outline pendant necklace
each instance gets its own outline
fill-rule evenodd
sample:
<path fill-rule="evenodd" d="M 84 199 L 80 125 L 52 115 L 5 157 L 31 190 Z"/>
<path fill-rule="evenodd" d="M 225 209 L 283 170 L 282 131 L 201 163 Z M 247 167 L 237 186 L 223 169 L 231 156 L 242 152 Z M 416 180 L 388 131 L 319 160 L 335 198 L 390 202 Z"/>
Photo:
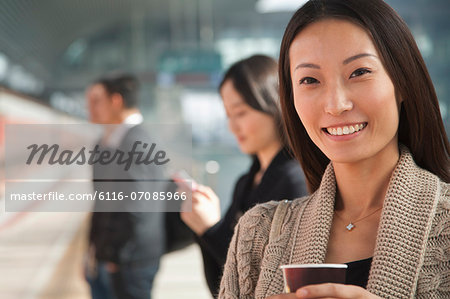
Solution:
<path fill-rule="evenodd" d="M 346 227 L 347 230 L 350 231 L 356 227 L 355 225 L 356 223 L 361 221 L 365 219 L 379 211 L 384 207 L 381 207 L 375 210 L 371 213 L 365 216 L 354 221 L 350 221 L 350 222 Z M 339 218 L 345 222 L 347 222 L 344 219 L 335 212 L 335 215 Z"/>

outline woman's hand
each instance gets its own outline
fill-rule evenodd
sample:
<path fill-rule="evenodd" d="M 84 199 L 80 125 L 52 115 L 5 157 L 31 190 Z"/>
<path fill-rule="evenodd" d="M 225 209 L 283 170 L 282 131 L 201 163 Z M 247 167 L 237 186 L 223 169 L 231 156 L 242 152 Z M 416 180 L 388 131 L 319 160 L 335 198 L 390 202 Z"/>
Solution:
<path fill-rule="evenodd" d="M 192 212 L 181 212 L 181 218 L 196 234 L 200 236 L 207 230 L 218 222 L 219 222 L 221 217 L 220 210 L 220 204 L 219 200 L 217 196 L 211 188 L 199 184 L 195 191 L 192 191 Z"/>
<path fill-rule="evenodd" d="M 381 298 L 369 292 L 363 288 L 358 286 L 341 284 L 331 283 L 321 284 L 311 285 L 298 289 L 295 294 L 296 294 L 297 298 L 307 299 L 318 298 L 329 298 L 352 299 L 379 299 Z"/>
<path fill-rule="evenodd" d="M 372 294 L 363 288 L 358 286 L 330 283 L 322 284 L 310 285 L 299 289 L 294 293 L 272 296 L 266 299 L 311 299 L 328 299 L 332 298 L 337 299 L 382 299 L 377 296 Z"/>
<path fill-rule="evenodd" d="M 283 294 L 272 296 L 271 296 L 265 299 L 298 299 L 298 298 L 295 293 L 290 293 L 288 294 Z"/>

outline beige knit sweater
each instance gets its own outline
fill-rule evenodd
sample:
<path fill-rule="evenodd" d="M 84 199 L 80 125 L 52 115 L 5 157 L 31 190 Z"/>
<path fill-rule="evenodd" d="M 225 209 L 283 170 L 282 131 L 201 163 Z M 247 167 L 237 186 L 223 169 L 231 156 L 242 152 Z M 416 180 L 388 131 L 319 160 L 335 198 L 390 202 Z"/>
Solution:
<path fill-rule="evenodd" d="M 450 196 L 449 185 L 441 181 L 434 175 L 418 167 L 407 150 L 403 148 L 400 159 L 391 179 L 384 203 L 367 290 L 383 298 L 450 298 Z M 283 279 L 279 265 L 286 264 L 323 263 L 325 258 L 330 228 L 334 212 L 334 205 L 336 186 L 333 167 L 330 163 L 325 172 L 320 187 L 313 195 L 295 200 L 290 205 L 284 217 L 281 233 L 271 240 L 269 238 L 273 216 L 277 206 L 276 201 L 257 206 L 246 213 L 240 220 L 230 246 L 221 284 L 219 298 L 265 298 L 271 295 L 283 293 Z"/>

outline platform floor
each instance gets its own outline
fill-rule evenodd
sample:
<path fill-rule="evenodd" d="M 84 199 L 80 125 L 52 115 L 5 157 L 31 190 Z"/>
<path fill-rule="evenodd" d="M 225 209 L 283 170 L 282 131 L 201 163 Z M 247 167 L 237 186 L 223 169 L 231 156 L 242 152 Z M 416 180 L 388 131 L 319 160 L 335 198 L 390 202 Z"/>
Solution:
<path fill-rule="evenodd" d="M 86 237 L 88 225 L 88 213 L 44 213 L 1 213 L 0 221 L 0 299 L 90 299 L 88 286 L 84 280 L 83 271 L 83 261 L 86 244 Z M 156 278 L 153 293 L 153 299 L 168 299 L 183 298 L 211 299 L 203 276 L 200 250 L 195 244 L 184 249 L 164 256 L 161 263 L 161 269 Z"/>

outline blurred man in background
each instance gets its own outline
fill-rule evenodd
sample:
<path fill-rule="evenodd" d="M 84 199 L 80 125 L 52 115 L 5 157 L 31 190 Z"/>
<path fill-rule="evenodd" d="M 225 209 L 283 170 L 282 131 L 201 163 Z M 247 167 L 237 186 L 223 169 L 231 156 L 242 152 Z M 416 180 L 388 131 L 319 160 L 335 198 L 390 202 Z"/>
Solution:
<path fill-rule="evenodd" d="M 164 250 L 165 239 L 163 221 L 163 213 L 129 212 L 110 211 L 106 212 L 98 212 L 100 204 L 97 200 L 92 218 L 89 239 L 89 260 L 86 275 L 91 288 L 91 294 L 94 299 L 122 298 L 133 299 L 150 299 L 153 281 L 159 266 L 159 260 Z M 143 118 L 137 106 L 139 83 L 133 75 L 118 75 L 113 77 L 105 77 L 94 82 L 87 90 L 86 96 L 88 104 L 90 121 L 99 124 L 113 124 L 119 126 L 106 126 L 100 144 L 100 148 L 113 150 L 118 149 L 125 152 L 130 151 L 136 141 L 142 141 L 149 137 L 141 125 Z M 94 189 L 99 192 L 121 192 L 128 193 L 143 190 L 148 187 L 148 178 L 158 178 L 157 169 L 143 165 L 135 165 L 126 171 L 121 167 L 110 165 L 100 165 L 96 163 L 93 168 L 94 176 Z"/>

